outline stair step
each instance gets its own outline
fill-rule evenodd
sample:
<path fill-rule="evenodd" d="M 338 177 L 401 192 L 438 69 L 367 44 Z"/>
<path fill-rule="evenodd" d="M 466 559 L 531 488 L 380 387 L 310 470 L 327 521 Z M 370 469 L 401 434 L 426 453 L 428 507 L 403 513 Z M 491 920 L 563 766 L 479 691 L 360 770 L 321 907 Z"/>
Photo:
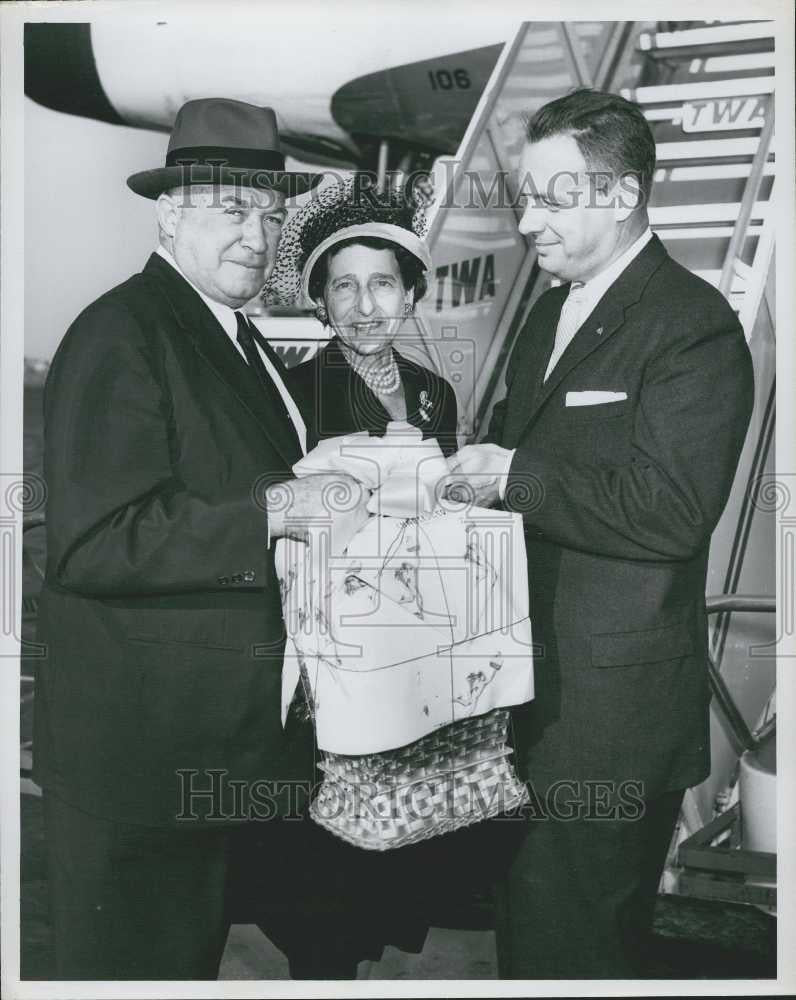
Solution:
<path fill-rule="evenodd" d="M 735 70 L 727 68 L 723 70 L 715 68 L 709 72 L 708 66 L 714 66 L 714 62 L 705 58 L 699 51 L 696 55 L 683 59 L 676 68 L 667 71 L 665 75 L 645 78 L 644 84 L 677 87 L 701 84 L 705 86 L 728 81 L 744 82 L 774 75 L 774 65 L 757 67 L 751 66 L 741 66 Z M 766 97 L 759 95 L 739 98 L 711 98 L 723 103 L 729 100 L 764 101 Z M 773 53 L 751 54 L 754 59 L 773 58 Z M 654 108 L 660 105 L 648 104 L 645 108 Z M 723 58 L 741 59 L 739 55 Z"/>
<path fill-rule="evenodd" d="M 700 205 L 681 205 L 649 207 L 650 224 L 654 226 L 666 226 L 687 225 L 693 223 L 701 223 L 708 224 L 724 222 L 733 222 L 737 219 L 741 207 L 739 203 L 712 203 Z M 756 220 L 764 220 L 771 207 L 771 202 L 755 202 L 752 213 L 752 218 Z"/>
<path fill-rule="evenodd" d="M 671 256 L 683 266 L 692 272 L 713 271 L 720 274 L 724 264 L 729 244 L 731 230 L 728 226 L 722 238 L 706 238 L 701 234 L 699 239 L 681 239 L 678 233 L 699 233 L 699 229 L 685 230 L 675 230 L 665 229 L 657 230 L 657 234 L 666 246 Z M 755 239 L 750 240 L 746 249 L 750 258 L 752 251 L 756 249 L 753 244 L 758 243 Z"/>
<path fill-rule="evenodd" d="M 693 74 L 698 72 L 709 73 L 727 73 L 742 72 L 748 70 L 766 69 L 775 67 L 775 52 L 772 50 L 758 53 L 747 53 L 724 56 L 716 56 L 703 59 L 695 58 L 689 67 L 689 72 Z"/>
<path fill-rule="evenodd" d="M 690 207 L 714 204 L 741 203 L 744 197 L 747 182 L 743 177 L 714 179 L 696 178 L 680 182 L 675 179 L 655 181 L 649 203 L 652 208 L 673 207 L 683 207 L 686 212 Z M 773 182 L 770 176 L 762 179 L 761 187 L 756 197 L 758 201 L 765 202 L 769 200 Z"/>
<path fill-rule="evenodd" d="M 697 226 L 686 228 L 668 228 L 658 234 L 667 241 L 676 240 L 706 240 L 729 239 L 733 231 L 733 225 L 717 226 Z M 747 238 L 760 236 L 762 232 L 762 223 L 752 223 L 747 229 Z"/>
<path fill-rule="evenodd" d="M 713 140 L 705 140 L 657 143 L 656 149 L 658 162 L 664 162 L 682 160 L 707 160 L 711 162 L 716 162 L 729 157 L 753 157 L 759 144 L 759 137 L 752 138 Z"/>
<path fill-rule="evenodd" d="M 734 163 L 732 164 L 714 164 L 684 167 L 660 168 L 656 169 L 654 180 L 656 184 L 662 184 L 684 182 L 699 182 L 730 179 L 740 179 L 747 178 L 751 172 L 751 163 Z M 776 167 L 774 161 L 769 161 L 763 166 L 763 176 L 774 176 Z"/>
<path fill-rule="evenodd" d="M 621 96 L 640 104 L 678 103 L 697 100 L 707 100 L 725 97 L 753 96 L 774 93 L 774 74 L 764 76 L 701 81 L 693 83 L 647 86 L 621 89 Z"/>
<path fill-rule="evenodd" d="M 644 33 L 639 36 L 639 48 L 643 51 L 651 51 L 657 49 L 677 48 L 685 46 L 707 46 L 732 42 L 774 38 L 775 21 L 752 21 L 671 32 Z"/>

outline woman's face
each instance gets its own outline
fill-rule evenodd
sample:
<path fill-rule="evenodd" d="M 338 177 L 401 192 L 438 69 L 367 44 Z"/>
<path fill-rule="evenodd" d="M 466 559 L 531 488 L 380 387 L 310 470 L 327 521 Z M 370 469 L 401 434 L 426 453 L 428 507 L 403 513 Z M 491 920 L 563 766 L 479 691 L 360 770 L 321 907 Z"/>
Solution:
<path fill-rule="evenodd" d="M 331 326 L 342 342 L 358 354 L 365 356 L 378 353 L 393 341 L 405 316 L 406 306 L 411 304 L 411 293 L 405 289 L 394 252 L 389 249 L 377 249 L 355 244 L 343 248 L 328 261 L 328 272 L 324 295 L 324 302 Z"/>

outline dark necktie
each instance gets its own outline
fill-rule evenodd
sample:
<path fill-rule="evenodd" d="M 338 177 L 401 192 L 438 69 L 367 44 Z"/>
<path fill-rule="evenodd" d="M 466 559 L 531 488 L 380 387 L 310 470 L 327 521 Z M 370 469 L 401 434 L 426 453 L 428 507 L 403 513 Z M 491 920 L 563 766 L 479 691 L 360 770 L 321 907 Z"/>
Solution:
<path fill-rule="evenodd" d="M 273 408 L 274 412 L 280 415 L 285 430 L 295 442 L 297 450 L 301 455 L 301 450 L 296 430 L 280 392 L 274 381 L 268 372 L 255 342 L 252 328 L 246 317 L 241 313 L 236 311 L 237 331 L 237 341 L 241 347 L 249 365 L 255 374 Z"/>

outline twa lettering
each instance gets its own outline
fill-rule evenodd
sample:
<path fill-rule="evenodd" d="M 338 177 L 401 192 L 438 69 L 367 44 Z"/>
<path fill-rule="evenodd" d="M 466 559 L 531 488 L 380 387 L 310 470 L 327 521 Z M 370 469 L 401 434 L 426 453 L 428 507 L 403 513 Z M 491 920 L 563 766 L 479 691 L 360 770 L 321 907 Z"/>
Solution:
<path fill-rule="evenodd" d="M 436 311 L 441 312 L 445 307 L 452 308 L 472 304 L 475 300 L 479 302 L 495 296 L 495 263 L 493 254 L 488 254 L 484 258 L 478 257 L 472 259 L 440 266 L 436 268 L 435 275 L 437 283 Z"/>
<path fill-rule="evenodd" d="M 716 131 L 728 131 L 762 127 L 766 112 L 766 103 L 763 98 L 751 97 L 696 101 L 687 103 L 683 106 L 682 119 L 682 128 L 685 133 Z"/>

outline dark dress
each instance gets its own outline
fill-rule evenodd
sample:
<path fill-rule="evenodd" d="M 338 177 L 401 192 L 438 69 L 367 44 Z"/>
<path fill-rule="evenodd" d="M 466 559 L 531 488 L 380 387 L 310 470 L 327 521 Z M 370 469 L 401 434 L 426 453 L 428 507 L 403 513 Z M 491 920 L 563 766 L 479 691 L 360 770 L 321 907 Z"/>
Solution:
<path fill-rule="evenodd" d="M 383 435 L 387 425 L 392 419 L 377 397 L 351 368 L 341 350 L 338 338 L 333 338 L 314 358 L 289 371 L 291 391 L 302 409 L 308 432 L 308 448 L 312 448 L 322 439 L 364 430 L 376 435 Z M 407 421 L 422 430 L 424 438 L 435 437 L 445 457 L 456 451 L 457 402 L 453 389 L 444 378 L 395 352 L 407 405 Z"/>
<path fill-rule="evenodd" d="M 482 823 L 455 833 L 382 853 L 355 848 L 322 831 L 314 863 L 323 869 L 316 882 L 328 894 L 331 873 L 339 895 L 329 927 L 341 950 L 347 947 L 357 960 L 380 958 L 385 944 L 413 952 L 421 952 L 435 911 L 456 909 L 457 900 L 468 905 L 476 894 L 486 892 L 489 879 L 485 859 L 490 853 L 485 844 L 488 824 Z M 391 418 L 376 396 L 348 364 L 335 337 L 311 360 L 289 371 L 290 389 L 302 409 L 307 428 L 308 449 L 323 439 L 363 430 L 381 436 Z M 435 437 L 446 457 L 456 451 L 457 402 L 453 389 L 445 379 L 395 352 L 405 394 L 408 422 L 422 430 L 424 438 Z M 319 895 L 317 905 L 323 909 L 330 904 Z"/>

